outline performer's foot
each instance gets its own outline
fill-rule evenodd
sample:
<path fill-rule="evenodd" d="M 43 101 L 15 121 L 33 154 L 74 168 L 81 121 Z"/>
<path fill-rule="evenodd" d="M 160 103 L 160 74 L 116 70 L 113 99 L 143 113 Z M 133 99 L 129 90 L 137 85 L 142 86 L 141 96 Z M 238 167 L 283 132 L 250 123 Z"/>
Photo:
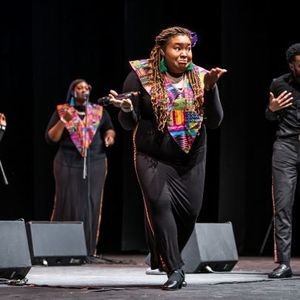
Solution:
<path fill-rule="evenodd" d="M 166 272 L 162 271 L 161 271 L 158 269 L 152 269 L 149 267 L 148 269 L 147 267 L 146 273 L 145 271 L 146 275 L 166 275 Z"/>
<path fill-rule="evenodd" d="M 293 273 L 292 274 L 292 269 L 288 266 L 284 264 L 281 264 L 270 273 L 268 275 L 269 278 L 288 278 L 292 277 Z"/>
<path fill-rule="evenodd" d="M 90 264 L 98 264 L 105 263 L 105 262 L 100 256 L 96 255 L 90 255 L 85 258 L 85 263 Z"/>
<path fill-rule="evenodd" d="M 185 280 L 185 275 L 183 271 L 184 270 L 179 269 L 174 271 L 168 275 L 168 279 L 165 283 L 162 288 L 164 290 L 172 291 L 180 289 L 183 287 L 187 286 L 187 284 Z"/>

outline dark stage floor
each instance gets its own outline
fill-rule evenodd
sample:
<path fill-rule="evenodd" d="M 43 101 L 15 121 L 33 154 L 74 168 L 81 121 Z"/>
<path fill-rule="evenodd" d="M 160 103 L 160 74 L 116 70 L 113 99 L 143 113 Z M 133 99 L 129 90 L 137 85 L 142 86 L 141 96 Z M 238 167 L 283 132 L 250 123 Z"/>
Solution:
<path fill-rule="evenodd" d="M 275 267 L 271 257 L 241 257 L 231 272 L 199 273 L 186 274 L 186 279 L 188 286 L 178 291 L 170 292 L 162 291 L 161 286 L 166 280 L 166 275 L 146 275 L 145 255 L 104 255 L 97 263 L 72 266 L 44 266 L 34 265 L 26 276 L 28 280 L 26 284 L 19 286 L 9 285 L 5 283 L 0 284 L 0 299 L 129 299 L 256 299 L 260 300 L 269 299 L 300 299 L 300 258 L 292 259 L 292 267 L 295 275 L 290 279 L 274 280 L 268 279 L 266 274 Z"/>

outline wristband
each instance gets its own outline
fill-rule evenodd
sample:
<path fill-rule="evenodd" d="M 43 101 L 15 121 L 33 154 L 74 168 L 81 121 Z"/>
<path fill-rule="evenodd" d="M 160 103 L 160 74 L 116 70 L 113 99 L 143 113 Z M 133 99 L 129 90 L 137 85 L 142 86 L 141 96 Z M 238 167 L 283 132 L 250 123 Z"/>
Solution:
<path fill-rule="evenodd" d="M 133 111 L 133 107 L 132 104 L 130 108 L 125 108 L 121 107 L 121 110 L 124 112 L 129 113 L 127 112 L 132 112 Z"/>
<path fill-rule="evenodd" d="M 61 117 L 60 120 L 65 124 L 68 122 L 63 118 L 65 117 Z"/>

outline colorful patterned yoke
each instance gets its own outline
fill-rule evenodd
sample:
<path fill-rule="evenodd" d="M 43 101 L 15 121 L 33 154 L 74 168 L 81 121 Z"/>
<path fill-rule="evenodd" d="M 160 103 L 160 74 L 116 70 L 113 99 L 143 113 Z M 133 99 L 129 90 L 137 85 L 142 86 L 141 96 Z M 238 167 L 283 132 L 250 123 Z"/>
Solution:
<path fill-rule="evenodd" d="M 67 111 L 72 115 L 72 119 L 65 124 L 66 129 L 68 130 L 72 141 L 81 155 L 84 156 L 86 148 L 87 150 L 91 143 L 99 125 L 102 117 L 103 111 L 103 107 L 95 104 L 88 104 L 87 109 L 87 115 L 82 120 L 79 116 L 76 109 L 68 104 L 64 104 L 62 105 L 58 105 L 57 108 L 58 113 L 61 119 L 63 119 L 66 112 Z"/>
<path fill-rule="evenodd" d="M 186 153 L 189 152 L 196 137 L 201 127 L 203 119 L 203 111 L 200 115 L 195 111 L 194 96 L 191 86 L 187 80 L 184 81 L 183 91 L 180 91 L 174 87 L 168 77 L 164 74 L 165 85 L 166 87 L 169 100 L 168 111 L 169 113 L 167 123 L 167 128 L 170 134 L 179 147 Z M 131 66 L 138 76 L 143 86 L 150 96 L 151 94 L 151 86 L 149 82 L 149 68 L 147 59 L 144 59 L 130 62 Z M 207 71 L 199 66 L 193 65 L 193 70 L 197 73 L 202 83 L 203 81 L 204 75 Z"/>

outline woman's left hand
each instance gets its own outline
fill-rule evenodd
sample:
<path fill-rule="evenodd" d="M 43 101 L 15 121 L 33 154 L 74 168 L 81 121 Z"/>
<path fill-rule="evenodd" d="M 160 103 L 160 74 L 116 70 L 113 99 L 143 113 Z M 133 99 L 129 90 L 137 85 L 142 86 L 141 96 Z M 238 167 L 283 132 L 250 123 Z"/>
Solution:
<path fill-rule="evenodd" d="M 214 87 L 216 83 L 223 74 L 227 72 L 227 70 L 225 69 L 220 68 L 216 67 L 218 68 L 213 68 L 207 72 L 204 76 L 204 84 L 205 90 L 209 91 L 210 90 Z"/>

